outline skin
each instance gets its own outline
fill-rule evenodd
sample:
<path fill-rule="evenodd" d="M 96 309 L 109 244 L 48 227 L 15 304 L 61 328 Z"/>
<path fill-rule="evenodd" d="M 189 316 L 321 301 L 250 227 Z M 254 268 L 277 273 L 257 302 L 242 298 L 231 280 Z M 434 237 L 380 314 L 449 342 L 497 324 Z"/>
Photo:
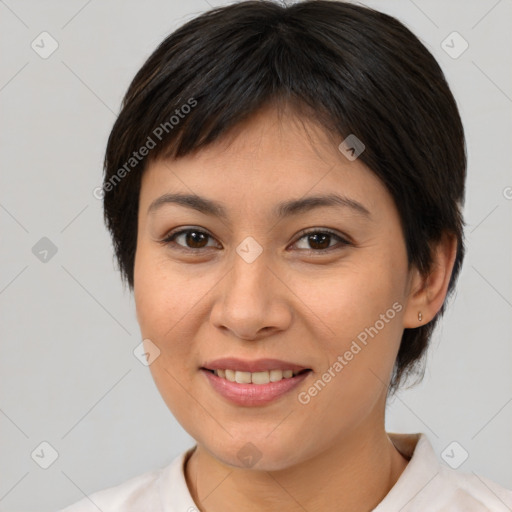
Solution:
<path fill-rule="evenodd" d="M 443 304 L 455 255 L 456 241 L 446 235 L 434 250 L 435 266 L 427 278 L 408 265 L 405 243 L 396 206 L 382 183 L 360 160 L 350 161 L 338 151 L 337 144 L 320 126 L 297 119 L 289 108 L 278 118 L 276 109 L 269 105 L 239 125 L 219 141 L 191 155 L 172 161 L 157 160 L 150 163 L 142 179 L 134 279 L 134 296 L 141 333 L 159 348 L 160 356 L 149 366 L 156 384 L 170 411 L 198 444 L 185 466 L 185 476 L 192 496 L 200 511 L 296 511 L 332 510 L 335 502 L 337 511 L 371 510 L 385 497 L 408 463 L 393 445 L 384 428 L 386 394 L 403 329 L 419 327 L 418 312 L 423 312 L 422 324 L 431 320 Z M 264 406 L 244 407 L 232 404 L 215 392 L 199 369 L 207 360 L 229 356 L 245 359 L 275 358 L 299 364 L 313 370 L 297 389 Z M 296 395 L 309 388 L 348 349 L 356 336 L 377 321 L 396 302 L 403 307 L 307 405 L 299 402 Z M 334 192 L 361 203 L 371 214 L 366 217 L 347 207 L 321 207 L 279 220 L 273 214 L 273 207 L 281 201 Z M 148 213 L 150 204 L 165 193 L 191 193 L 221 202 L 228 212 L 225 220 L 180 205 L 166 204 Z M 264 250 L 252 263 L 248 263 L 235 252 L 238 245 L 250 235 Z M 331 229 L 351 243 L 343 244 L 334 236 L 323 245 L 301 234 L 302 229 Z M 166 244 L 161 241 L 176 228 L 201 230 L 211 236 L 196 241 L 183 235 Z M 236 454 L 249 442 L 256 447 L 261 458 L 248 469 Z"/>

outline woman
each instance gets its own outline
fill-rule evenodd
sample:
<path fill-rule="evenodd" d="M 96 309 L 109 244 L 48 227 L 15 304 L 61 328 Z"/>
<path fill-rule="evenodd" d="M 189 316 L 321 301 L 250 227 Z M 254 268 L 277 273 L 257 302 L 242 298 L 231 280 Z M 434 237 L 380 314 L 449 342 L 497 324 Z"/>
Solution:
<path fill-rule="evenodd" d="M 123 277 L 133 291 L 148 364 L 162 397 L 181 425 L 198 443 L 167 466 L 97 493 L 68 508 L 66 512 L 101 510 L 202 511 L 426 511 L 504 511 L 512 508 L 512 493 L 485 479 L 458 473 L 439 463 L 425 434 L 388 434 L 384 427 L 386 400 L 406 378 L 420 368 L 431 334 L 455 285 L 464 256 L 462 211 L 466 172 L 464 133 L 456 104 L 436 60 L 410 31 L 394 18 L 358 5 L 320 0 L 285 6 L 269 2 L 243 2 L 206 12 L 174 32 L 155 51 L 132 80 L 107 145 L 103 190 L 105 215 Z"/>

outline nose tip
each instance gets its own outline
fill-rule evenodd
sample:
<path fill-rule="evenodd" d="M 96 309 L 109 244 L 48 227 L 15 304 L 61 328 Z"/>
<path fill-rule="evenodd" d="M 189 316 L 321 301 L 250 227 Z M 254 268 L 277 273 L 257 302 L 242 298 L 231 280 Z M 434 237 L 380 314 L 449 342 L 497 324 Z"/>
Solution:
<path fill-rule="evenodd" d="M 210 320 L 214 326 L 225 331 L 229 331 L 240 340 L 249 341 L 256 341 L 286 328 L 289 324 L 292 316 L 283 296 L 283 288 L 270 282 L 272 273 L 261 258 L 249 263 L 240 258 L 231 271 L 231 275 L 223 281 L 223 287 L 213 305 Z"/>
<path fill-rule="evenodd" d="M 256 332 L 256 334 L 238 333 L 236 333 L 237 337 L 242 340 L 245 341 L 254 341 L 260 338 L 264 335 L 268 335 L 271 330 L 272 332 L 277 330 L 277 328 L 268 326 L 265 327 L 263 327 Z M 234 328 L 230 330 L 234 331 Z"/>

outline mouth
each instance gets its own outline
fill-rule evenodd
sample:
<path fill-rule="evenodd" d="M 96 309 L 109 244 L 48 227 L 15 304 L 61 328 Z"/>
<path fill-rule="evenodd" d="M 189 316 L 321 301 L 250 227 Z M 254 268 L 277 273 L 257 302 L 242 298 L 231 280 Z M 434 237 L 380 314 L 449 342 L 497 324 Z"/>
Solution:
<path fill-rule="evenodd" d="M 296 364 L 274 359 L 263 359 L 255 361 L 246 361 L 234 358 L 225 358 L 206 363 L 199 369 L 206 377 L 213 390 L 230 402 L 242 406 L 258 406 L 267 404 L 287 394 L 311 374 L 313 370 Z"/>
<path fill-rule="evenodd" d="M 201 368 L 201 369 L 209 372 L 220 378 L 224 379 L 230 382 L 235 382 L 241 384 L 265 385 L 271 382 L 278 382 L 284 379 L 289 379 L 311 371 L 311 369 L 293 370 L 288 370 L 274 369 L 267 371 L 251 372 L 239 370 L 227 369 L 215 369 Z"/>

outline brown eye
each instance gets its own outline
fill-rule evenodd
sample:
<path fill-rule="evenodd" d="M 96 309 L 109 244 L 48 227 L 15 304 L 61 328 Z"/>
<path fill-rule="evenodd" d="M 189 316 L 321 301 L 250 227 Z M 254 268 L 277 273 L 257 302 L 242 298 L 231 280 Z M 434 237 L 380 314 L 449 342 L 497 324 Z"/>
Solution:
<path fill-rule="evenodd" d="M 162 243 L 175 245 L 182 249 L 199 250 L 210 246 L 208 244 L 209 239 L 214 239 L 207 233 L 197 229 L 185 229 L 171 234 L 164 239 Z"/>
<path fill-rule="evenodd" d="M 188 247 L 195 248 L 201 248 L 207 245 L 207 241 L 208 235 L 201 232 L 194 231 L 190 231 L 185 234 L 185 242 Z"/>
<path fill-rule="evenodd" d="M 341 247 L 351 244 L 339 235 L 328 230 L 318 230 L 316 231 L 311 231 L 302 235 L 302 237 L 294 244 L 297 245 L 301 240 L 305 240 L 306 247 L 303 247 L 302 250 L 314 252 L 325 252 L 340 245 Z M 333 244 L 331 243 L 337 241 L 338 243 Z"/>
<path fill-rule="evenodd" d="M 332 235 L 323 233 L 317 233 L 308 235 L 307 234 L 308 240 L 309 245 L 310 244 L 311 248 L 316 250 L 321 249 L 325 249 L 329 247 L 331 241 Z"/>

